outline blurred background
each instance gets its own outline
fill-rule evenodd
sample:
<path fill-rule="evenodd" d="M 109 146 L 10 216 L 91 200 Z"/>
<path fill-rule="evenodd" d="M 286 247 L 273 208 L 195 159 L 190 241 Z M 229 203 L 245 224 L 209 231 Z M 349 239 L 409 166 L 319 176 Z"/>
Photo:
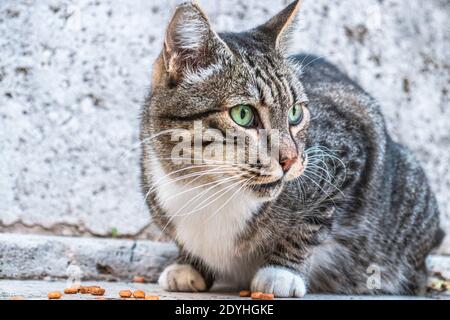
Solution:
<path fill-rule="evenodd" d="M 139 115 L 142 102 L 149 89 L 152 63 L 161 50 L 165 26 L 174 7 L 180 1 L 134 0 L 0 0 L 0 232 L 4 234 L 46 236 L 50 235 L 144 239 L 155 239 L 159 237 L 158 229 L 152 225 L 139 188 L 139 149 L 138 145 Z M 450 1 L 446 0 L 363 0 L 303 0 L 299 26 L 291 52 L 305 52 L 322 56 L 336 64 L 358 82 L 381 103 L 390 132 L 396 140 L 410 147 L 424 166 L 438 199 L 442 215 L 442 226 L 450 234 L 450 107 Z M 209 16 L 216 30 L 244 30 L 263 22 L 290 2 L 282 0 L 199 0 L 201 5 Z M 439 251 L 450 255 L 450 240 Z"/>

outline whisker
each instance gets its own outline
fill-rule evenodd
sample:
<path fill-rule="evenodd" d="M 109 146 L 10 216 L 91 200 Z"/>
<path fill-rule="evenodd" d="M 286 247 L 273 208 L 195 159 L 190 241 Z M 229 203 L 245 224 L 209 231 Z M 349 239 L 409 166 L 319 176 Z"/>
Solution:
<path fill-rule="evenodd" d="M 235 191 L 233 195 L 221 206 L 207 219 L 210 219 L 216 216 L 219 211 L 224 207 L 246 186 L 246 184 L 256 177 L 250 177 L 249 179 L 245 180 L 245 181 L 241 187 Z M 242 183 L 241 180 L 240 182 Z"/>
<path fill-rule="evenodd" d="M 243 182 L 241 181 L 237 181 L 231 185 L 226 187 L 223 189 L 221 189 L 212 195 L 205 199 L 199 204 L 198 204 L 194 207 L 192 211 L 185 215 L 190 215 L 203 209 L 209 206 L 221 198 L 225 195 L 231 190 L 233 189 L 241 183 Z M 213 200 L 212 202 L 208 203 L 202 207 L 198 207 L 209 200 L 219 193 L 221 193 L 221 195 Z"/>
<path fill-rule="evenodd" d="M 160 240 L 165 230 L 168 227 L 175 217 L 186 216 L 187 216 L 191 214 L 190 212 L 187 214 L 182 215 L 178 215 L 178 212 L 182 210 L 187 204 L 185 204 L 182 209 L 181 207 L 174 215 L 170 215 L 168 221 L 165 226 L 161 229 L 161 235 L 159 238 Z M 192 199 L 187 203 L 189 203 L 191 202 L 197 198 L 202 196 L 208 192 L 210 190 L 208 189 L 201 192 L 201 193 Z M 219 185 L 220 183 L 216 184 Z"/>
<path fill-rule="evenodd" d="M 167 200 L 174 198 L 181 195 L 192 191 L 197 189 L 205 187 L 211 185 L 217 186 L 217 181 L 213 181 L 211 182 L 190 188 L 174 195 L 170 196 Z M 242 176 L 246 174 L 242 174 L 240 175 L 239 175 L 227 178 L 225 181 L 232 180 Z"/>
<path fill-rule="evenodd" d="M 168 174 L 158 180 L 156 183 L 153 183 L 153 186 L 149 189 L 144 198 L 143 201 L 142 211 L 143 211 L 148 197 L 150 194 L 156 191 L 156 189 L 164 186 L 173 182 L 175 182 L 190 178 L 191 177 L 195 177 L 199 178 L 205 175 L 210 174 L 219 174 L 223 172 L 221 172 L 217 173 L 213 171 L 219 168 L 214 168 L 216 169 L 211 169 L 203 171 L 187 174 L 177 178 L 170 181 L 167 181 L 161 184 L 163 178 L 168 178 Z M 236 172 L 231 170 L 230 170 L 230 171 L 226 173 L 231 173 Z"/>
<path fill-rule="evenodd" d="M 132 145 L 132 148 L 129 149 L 121 154 L 118 159 L 121 160 L 124 158 L 129 156 L 132 152 L 133 151 L 140 147 L 142 144 L 158 137 L 162 135 L 167 134 L 180 130 L 185 130 L 183 129 L 167 129 L 154 134 Z"/>
<path fill-rule="evenodd" d="M 169 173 L 161 177 L 156 181 L 152 183 L 154 185 L 153 186 L 150 190 L 155 188 L 161 181 L 175 174 L 183 171 L 201 168 L 211 167 L 218 168 L 225 168 L 228 166 L 218 165 L 200 165 L 196 166 L 191 166 L 176 170 Z M 183 177 L 187 177 L 185 176 L 187 175 L 176 178 L 179 180 L 177 181 L 182 180 Z M 208 172 L 208 170 L 205 170 L 206 171 L 202 171 L 196 172 L 197 173 Z M 191 173 L 191 174 L 195 174 L 195 173 Z M 211 169 L 210 169 L 209 170 L 213 170 Z"/>
<path fill-rule="evenodd" d="M 201 193 L 197 195 L 191 199 L 185 204 L 180 208 L 179 207 L 178 211 L 174 214 L 170 216 L 178 216 L 176 215 L 194 201 L 200 197 L 204 194 L 218 186 L 227 182 L 231 179 L 236 179 L 240 177 L 230 177 L 232 178 L 228 178 L 224 181 L 222 181 L 210 187 Z"/>
<path fill-rule="evenodd" d="M 345 197 L 344 193 L 341 190 L 341 189 L 336 186 L 331 182 L 322 177 L 322 176 L 311 170 L 307 172 L 310 173 L 319 178 L 320 179 L 321 179 L 333 187 L 338 191 Z"/>
<path fill-rule="evenodd" d="M 330 199 L 334 204 L 334 201 L 325 190 L 321 187 L 319 183 L 318 183 L 313 179 L 310 177 L 305 173 L 304 172 L 303 177 L 305 177 L 306 178 L 316 185 L 323 193 L 323 194 L 325 197 Z"/>

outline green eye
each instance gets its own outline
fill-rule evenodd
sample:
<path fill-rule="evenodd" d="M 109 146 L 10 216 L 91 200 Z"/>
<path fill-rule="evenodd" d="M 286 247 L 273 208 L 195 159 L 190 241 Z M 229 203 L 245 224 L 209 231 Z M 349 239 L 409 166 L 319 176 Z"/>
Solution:
<path fill-rule="evenodd" d="M 254 113 L 252 107 L 248 105 L 239 105 L 234 107 L 230 109 L 230 115 L 234 122 L 241 126 L 248 127 L 254 124 Z"/>
<path fill-rule="evenodd" d="M 302 121 L 303 117 L 303 111 L 302 104 L 295 104 L 289 111 L 288 116 L 290 125 L 297 125 Z"/>

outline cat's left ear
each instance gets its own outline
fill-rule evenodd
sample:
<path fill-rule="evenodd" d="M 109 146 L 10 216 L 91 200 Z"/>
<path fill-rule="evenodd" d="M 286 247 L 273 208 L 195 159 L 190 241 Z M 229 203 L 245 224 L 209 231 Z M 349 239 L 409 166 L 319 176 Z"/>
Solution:
<path fill-rule="evenodd" d="M 287 50 L 289 43 L 291 39 L 292 33 L 295 29 L 297 23 L 299 10 L 301 5 L 301 0 L 296 0 L 279 13 L 272 18 L 264 24 L 260 26 L 252 31 L 265 42 L 266 42 L 277 50 L 283 52 Z"/>
<path fill-rule="evenodd" d="M 163 53 L 164 65 L 172 80 L 178 81 L 183 75 L 185 70 L 195 71 L 197 69 L 204 68 L 216 61 L 219 56 L 231 55 L 231 51 L 224 42 L 212 28 L 208 19 L 197 3 L 184 3 L 177 7 L 175 12 L 169 23 L 166 33 Z"/>

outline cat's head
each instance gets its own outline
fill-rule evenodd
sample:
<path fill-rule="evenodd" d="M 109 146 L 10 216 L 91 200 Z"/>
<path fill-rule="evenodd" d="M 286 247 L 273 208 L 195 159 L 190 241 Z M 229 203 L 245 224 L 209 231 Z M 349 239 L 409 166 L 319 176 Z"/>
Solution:
<path fill-rule="evenodd" d="M 246 190 L 261 199 L 269 199 L 277 196 L 286 182 L 297 178 L 303 173 L 307 161 L 304 151 L 309 118 L 306 95 L 299 79 L 300 73 L 299 66 L 285 55 L 287 45 L 294 27 L 300 4 L 296 1 L 266 23 L 246 32 L 217 34 L 212 28 L 206 16 L 197 4 L 187 3 L 177 8 L 167 28 L 163 50 L 154 65 L 152 79 L 152 90 L 143 112 L 142 137 L 144 148 L 163 169 L 165 174 L 183 184 L 227 187 L 231 190 Z M 150 161 L 143 166 L 153 166 Z"/>

